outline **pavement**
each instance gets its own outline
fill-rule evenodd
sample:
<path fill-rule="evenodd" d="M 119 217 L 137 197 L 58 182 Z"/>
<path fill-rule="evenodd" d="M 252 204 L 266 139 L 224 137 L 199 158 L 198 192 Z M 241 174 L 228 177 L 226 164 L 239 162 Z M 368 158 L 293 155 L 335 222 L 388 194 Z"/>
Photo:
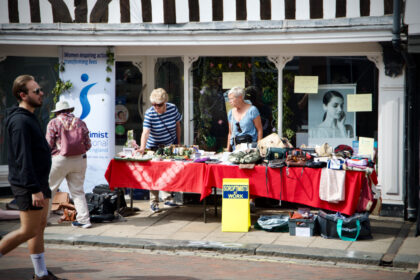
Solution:
<path fill-rule="evenodd" d="M 134 200 L 134 207 L 138 207 L 140 211 L 131 216 L 123 217 L 108 223 L 97 223 L 88 229 L 74 228 L 68 223 L 57 223 L 59 215 L 53 215 L 50 219 L 51 225 L 45 229 L 45 242 L 51 244 L 82 245 L 177 251 L 194 251 L 198 250 L 232 254 L 270 256 L 315 260 L 343 263 L 352 263 L 405 268 L 413 270 L 420 269 L 420 236 L 415 238 L 415 230 L 416 224 L 399 218 L 370 215 L 373 239 L 367 240 L 360 240 L 353 242 L 336 239 L 326 239 L 320 236 L 304 237 L 292 236 L 287 232 L 268 232 L 255 229 L 252 225 L 248 232 L 221 232 L 221 206 L 218 207 L 218 216 L 216 217 L 213 205 L 208 205 L 206 210 L 207 222 L 203 221 L 203 205 L 191 204 L 181 206 L 177 208 L 165 209 L 157 213 L 150 212 L 148 200 Z M 251 214 L 251 224 L 253 225 L 260 215 L 286 214 L 294 209 L 276 208 L 257 208 L 256 213 Z M 19 219 L 18 220 L 0 221 L 0 232 L 1 236 L 19 227 Z M 11 197 L 0 197 L 0 208 L 5 209 L 5 203 L 10 201 Z"/>

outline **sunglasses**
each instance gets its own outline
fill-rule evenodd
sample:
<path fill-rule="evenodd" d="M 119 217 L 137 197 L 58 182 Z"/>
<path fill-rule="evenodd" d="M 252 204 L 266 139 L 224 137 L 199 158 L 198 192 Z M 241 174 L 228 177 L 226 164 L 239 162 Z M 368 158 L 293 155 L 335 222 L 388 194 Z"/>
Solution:
<path fill-rule="evenodd" d="M 41 91 L 42 93 L 43 89 L 41 88 L 35 88 L 37 89 L 33 90 L 33 94 L 34 93 L 37 95 L 39 95 Z"/>
<path fill-rule="evenodd" d="M 160 103 L 162 104 L 152 104 L 152 106 L 160 108 L 160 107 L 164 106 L 164 103 Z"/>
<path fill-rule="evenodd" d="M 239 133 L 242 133 L 242 128 L 241 130 L 240 123 L 238 122 L 236 122 L 236 127 Z"/>

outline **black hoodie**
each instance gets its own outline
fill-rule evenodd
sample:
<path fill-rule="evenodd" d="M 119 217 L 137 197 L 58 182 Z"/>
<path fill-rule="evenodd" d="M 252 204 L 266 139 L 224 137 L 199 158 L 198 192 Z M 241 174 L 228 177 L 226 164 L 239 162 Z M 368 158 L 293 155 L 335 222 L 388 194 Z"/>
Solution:
<path fill-rule="evenodd" d="M 48 144 L 42 132 L 39 122 L 33 113 L 23 108 L 15 106 L 7 109 L 6 126 L 6 137 L 8 145 L 8 154 L 9 174 L 8 178 L 11 185 L 21 187 L 27 188 L 30 193 L 36 193 L 42 190 L 49 190 L 49 185 L 48 180 L 51 167 L 51 152 Z"/>

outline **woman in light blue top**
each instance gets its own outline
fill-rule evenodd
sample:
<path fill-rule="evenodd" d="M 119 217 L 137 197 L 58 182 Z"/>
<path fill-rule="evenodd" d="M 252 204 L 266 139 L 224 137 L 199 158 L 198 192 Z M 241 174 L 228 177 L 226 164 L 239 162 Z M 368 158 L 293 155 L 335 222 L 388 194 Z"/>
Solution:
<path fill-rule="evenodd" d="M 243 140 L 243 142 L 256 142 L 263 138 L 263 132 L 260 114 L 257 108 L 251 104 L 246 103 L 244 99 L 245 93 L 244 89 L 240 87 L 233 87 L 228 94 L 229 103 L 233 108 L 229 111 L 228 115 L 229 127 L 229 131 L 227 145 L 227 151 L 234 149 L 235 143 L 239 145 L 238 136 L 242 136 L 249 135 L 249 140 Z"/>

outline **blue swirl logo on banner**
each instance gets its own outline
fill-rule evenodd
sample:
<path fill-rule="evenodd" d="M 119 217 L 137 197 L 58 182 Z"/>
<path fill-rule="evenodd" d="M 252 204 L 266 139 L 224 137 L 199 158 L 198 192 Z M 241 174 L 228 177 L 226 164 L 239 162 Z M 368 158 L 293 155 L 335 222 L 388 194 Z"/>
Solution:
<path fill-rule="evenodd" d="M 90 112 L 91 107 L 89 101 L 87 97 L 88 91 L 89 93 L 90 88 L 97 84 L 98 83 L 93 83 L 86 86 L 81 90 L 80 95 L 79 97 L 82 108 L 82 113 L 80 117 L 82 120 L 88 116 Z M 85 73 L 81 75 L 81 79 L 83 82 L 87 82 L 89 79 L 89 78 L 88 74 Z"/>

